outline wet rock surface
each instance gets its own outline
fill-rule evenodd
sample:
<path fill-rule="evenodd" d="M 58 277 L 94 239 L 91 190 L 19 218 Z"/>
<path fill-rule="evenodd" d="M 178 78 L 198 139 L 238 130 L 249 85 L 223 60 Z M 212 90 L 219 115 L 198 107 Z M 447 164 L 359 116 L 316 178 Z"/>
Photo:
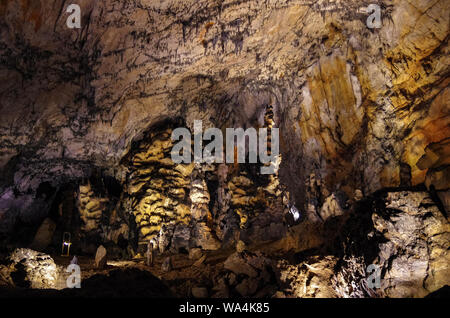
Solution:
<path fill-rule="evenodd" d="M 398 191 L 396 192 L 381 192 L 370 201 L 370 205 L 360 209 L 360 213 L 368 207 L 373 211 L 365 226 L 360 223 L 359 243 L 349 243 L 353 240 L 347 239 L 346 254 L 343 258 L 342 266 L 336 277 L 337 281 L 352 278 L 355 282 L 360 281 L 356 288 L 344 290 L 342 295 L 351 296 L 370 296 L 377 295 L 383 297 L 422 297 L 448 284 L 449 268 L 448 264 L 449 260 L 448 244 L 449 240 L 449 220 L 427 191 Z M 360 278 L 367 277 L 367 267 L 371 264 L 378 266 L 380 275 L 380 287 L 369 290 L 366 285 L 367 281 Z M 346 283 L 342 282 L 336 284 L 344 287 Z M 353 236 L 355 242 L 357 238 Z"/>
<path fill-rule="evenodd" d="M 384 272 L 381 289 L 386 296 L 393 297 L 421 297 L 442 287 L 449 284 L 450 270 L 449 266 L 450 260 L 449 244 L 450 240 L 450 225 L 449 221 L 426 192 L 397 192 L 388 194 L 385 200 L 385 210 L 390 215 L 374 214 L 373 218 L 374 226 L 377 232 L 382 234 L 387 242 L 379 245 L 380 250 L 377 262 Z"/>
<path fill-rule="evenodd" d="M 36 289 L 47 289 L 56 287 L 57 273 L 57 267 L 53 259 L 49 255 L 31 250 L 21 248 L 23 249 L 16 249 L 9 257 L 11 264 L 9 265 L 11 278 L 15 286 L 22 287 L 26 287 Z"/>
<path fill-rule="evenodd" d="M 107 252 L 104 246 L 99 246 L 96 253 L 95 258 L 95 266 L 100 269 L 102 269 L 106 266 L 107 262 Z"/>
<path fill-rule="evenodd" d="M 4 228 L 7 232 L 18 217 L 12 207 L 19 206 L 35 214 L 40 207 L 35 195 L 40 183 L 49 182 L 54 186 L 91 175 L 93 167 L 106 168 L 110 175 L 122 174 L 119 164 L 135 140 L 162 120 L 181 118 L 189 124 L 196 118 L 216 127 L 263 126 L 263 112 L 266 105 L 272 105 L 275 125 L 281 128 L 283 161 L 280 173 L 298 205 L 307 211 L 310 204 L 318 212 L 328 197 L 339 189 L 351 197 L 357 188 L 367 195 L 381 188 L 426 182 L 439 190 L 448 190 L 448 106 L 448 15 L 448 2 L 442 1 L 424 4 L 420 1 L 379 3 L 383 9 L 381 29 L 370 29 L 365 25 L 367 1 L 323 1 L 319 3 L 288 1 L 266 4 L 256 1 L 219 4 L 209 0 L 182 2 L 117 4 L 113 1 L 80 4 L 83 15 L 83 29 L 74 31 L 66 27 L 62 0 L 53 6 L 37 1 L 32 10 L 9 1 L 2 3 L 1 15 L 3 19 L 1 51 L 2 97 L 0 140 L 3 195 L 14 189 L 17 196 L 31 196 L 33 203 L 2 195 Z M 311 174 L 315 175 L 319 191 L 310 197 L 304 186 Z M 247 197 L 233 190 L 234 203 L 244 202 Z M 244 219 L 247 212 L 242 208 L 241 214 Z"/>
<path fill-rule="evenodd" d="M 91 1 L 81 3 L 82 29 L 67 29 L 66 1 L 4 1 L 0 2 L 0 168 L 0 258 L 13 257 L 0 265 L 1 285 L 53 288 L 54 256 L 60 254 L 62 236 L 71 234 L 71 252 L 95 259 L 96 248 L 101 244 L 110 261 L 125 260 L 140 263 L 151 243 L 158 260 L 152 268 L 111 275 L 119 280 L 133 279 L 154 280 L 146 276 L 150 270 L 170 285 L 171 293 L 179 296 L 246 297 L 424 297 L 448 285 L 449 267 L 450 147 L 448 1 L 376 1 L 382 10 L 381 28 L 368 28 L 366 7 L 374 1 L 318 1 L 288 0 L 267 2 L 195 0 L 173 1 Z M 174 164 L 170 154 L 175 142 L 170 137 L 175 128 L 185 127 L 193 134 L 194 120 L 202 120 L 203 128 L 280 128 L 280 154 L 273 163 L 275 174 L 261 174 L 261 163 Z M 371 263 L 381 269 L 380 286 L 372 289 L 367 282 Z M 111 268 L 100 266 L 96 280 L 102 281 Z M 49 254 L 26 250 L 13 250 L 17 247 L 29 247 Z"/>
<path fill-rule="evenodd" d="M 45 249 L 49 246 L 52 241 L 55 229 L 56 229 L 56 225 L 51 219 L 47 218 L 42 222 L 42 223 L 38 229 L 31 245 L 30 246 L 31 249 L 41 251 Z"/>

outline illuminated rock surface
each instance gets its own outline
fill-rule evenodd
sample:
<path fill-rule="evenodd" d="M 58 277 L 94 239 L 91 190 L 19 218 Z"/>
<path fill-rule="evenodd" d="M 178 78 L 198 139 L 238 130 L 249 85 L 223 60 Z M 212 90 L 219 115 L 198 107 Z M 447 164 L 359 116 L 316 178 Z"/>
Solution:
<path fill-rule="evenodd" d="M 223 296 L 334 297 L 422 297 L 449 284 L 450 130 L 448 28 L 450 3 L 444 0 L 430 1 L 381 0 L 382 24 L 378 30 L 367 27 L 365 7 L 374 1 L 339 0 L 227 1 L 204 0 L 164 1 L 81 1 L 82 29 L 66 28 L 65 1 L 4 1 L 0 2 L 0 254 L 0 280 L 11 286 L 10 273 L 6 260 L 16 247 L 29 247 L 59 256 L 63 232 L 72 233 L 72 253 L 93 256 L 98 246 L 105 246 L 109 258 L 142 261 L 149 241 L 154 241 L 158 262 L 151 270 L 172 287 L 175 295 L 196 295 Z M 179 126 L 193 130 L 194 120 L 202 120 L 203 128 L 272 127 L 280 128 L 280 166 L 275 175 L 261 175 L 261 164 L 175 164 L 170 158 L 172 131 Z M 382 267 L 381 287 L 373 291 L 362 283 L 370 263 Z M 162 260 L 174 256 L 174 268 L 160 274 Z M 265 266 L 244 265 L 263 258 Z"/>
<path fill-rule="evenodd" d="M 43 289 L 54 288 L 56 287 L 57 273 L 57 267 L 53 259 L 49 255 L 31 250 L 21 248 L 23 249 L 16 249 L 10 256 L 11 265 L 10 266 L 10 275 L 15 286 L 32 288 L 37 289 Z"/>

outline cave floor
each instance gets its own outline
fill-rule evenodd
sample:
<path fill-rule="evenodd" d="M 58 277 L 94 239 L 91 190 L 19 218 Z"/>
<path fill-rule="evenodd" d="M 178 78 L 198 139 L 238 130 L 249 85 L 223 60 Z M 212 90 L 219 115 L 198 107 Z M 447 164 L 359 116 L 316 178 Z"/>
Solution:
<path fill-rule="evenodd" d="M 166 255 L 156 255 L 152 266 L 147 266 L 145 258 L 136 258 L 129 260 L 108 260 L 106 267 L 102 270 L 95 267 L 93 257 L 83 256 L 77 256 L 81 271 L 82 281 L 81 283 L 83 287 L 83 280 L 86 280 L 95 275 L 101 275 L 108 276 L 110 272 L 119 269 L 136 269 L 150 273 L 164 282 L 176 297 L 190 297 L 190 291 L 192 287 L 203 287 L 212 288 L 211 283 L 213 279 L 223 267 L 222 265 L 226 258 L 235 250 L 221 250 L 219 251 L 210 251 L 205 253 L 206 257 L 204 261 L 199 264 L 194 264 L 198 261 L 189 259 L 188 255 L 184 254 L 176 254 L 171 256 L 171 261 L 172 265 L 170 271 L 163 271 L 162 268 L 163 263 L 168 256 Z M 58 255 L 51 255 L 55 262 L 60 268 L 65 269 L 70 263 L 72 256 L 67 257 Z M 55 288 L 60 289 L 66 288 L 66 279 L 71 274 L 62 270 Z"/>
<path fill-rule="evenodd" d="M 153 265 L 148 266 L 144 257 L 136 258 L 128 260 L 108 260 L 107 265 L 104 269 L 99 269 L 94 266 L 94 258 L 86 256 L 77 256 L 81 271 L 82 280 L 81 284 L 83 287 L 83 281 L 88 279 L 95 275 L 109 276 L 109 273 L 118 269 L 126 270 L 135 269 L 149 273 L 158 278 L 168 287 L 175 297 L 192 297 L 191 290 L 195 287 L 205 287 L 212 291 L 214 278 L 223 270 L 223 263 L 231 254 L 235 252 L 234 248 L 211 251 L 202 251 L 205 256 L 204 261 L 197 264 L 199 260 L 191 260 L 187 254 L 177 254 L 171 255 L 171 269 L 167 271 L 162 271 L 163 263 L 169 255 L 160 254 L 156 254 L 154 260 Z M 279 241 L 269 241 L 255 245 L 248 246 L 248 251 L 270 252 L 274 258 L 278 258 L 272 252 L 278 249 Z M 60 268 L 65 269 L 70 263 L 72 256 L 67 257 L 59 255 L 51 255 L 55 262 Z M 62 289 L 66 288 L 66 279 L 71 274 L 61 270 L 57 284 L 57 289 Z M 283 258 L 288 255 L 279 254 L 278 257 Z"/>
<path fill-rule="evenodd" d="M 66 271 L 74 255 L 64 256 L 57 254 L 50 254 L 58 269 L 57 281 L 54 289 L 46 290 L 39 290 L 20 287 L 13 288 L 4 286 L 0 288 L 0 298 L 5 297 L 64 296 L 71 295 L 85 297 L 97 297 L 98 292 L 102 296 L 122 297 L 125 292 L 125 297 L 137 295 L 139 297 L 154 297 L 151 285 L 156 284 L 168 291 L 170 295 L 177 297 L 192 297 L 192 289 L 196 287 L 206 288 L 210 297 L 215 294 L 214 283 L 224 272 L 224 262 L 230 255 L 236 252 L 234 246 L 213 251 L 203 250 L 200 260 L 190 259 L 187 253 L 170 254 L 172 268 L 163 271 L 163 264 L 170 255 L 165 253 L 161 254 L 155 252 L 154 263 L 150 266 L 146 265 L 146 257 L 136 257 L 132 259 L 108 259 L 106 266 L 101 269 L 94 267 L 95 256 L 77 255 L 78 262 L 81 272 L 81 289 L 77 291 L 76 289 L 70 291 L 67 287 L 67 280 L 72 273 Z M 260 242 L 259 244 L 246 246 L 246 250 L 250 252 L 261 252 L 271 255 L 271 259 L 286 259 L 292 254 L 281 250 L 280 246 L 285 245 L 284 239 L 272 241 Z M 115 293 L 104 293 L 105 290 L 114 286 L 120 286 L 120 290 Z M 290 230 L 295 234 L 299 230 L 295 227 Z M 159 282 L 154 282 L 151 277 L 159 278 Z"/>

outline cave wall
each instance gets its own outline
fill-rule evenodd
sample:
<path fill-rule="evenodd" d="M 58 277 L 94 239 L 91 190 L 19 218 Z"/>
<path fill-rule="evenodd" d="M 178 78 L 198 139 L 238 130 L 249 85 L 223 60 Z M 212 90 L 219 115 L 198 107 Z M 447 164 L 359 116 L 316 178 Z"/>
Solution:
<path fill-rule="evenodd" d="M 132 150 L 133 140 L 139 140 L 150 127 L 167 118 L 182 118 L 190 128 L 194 119 L 202 119 L 205 127 L 248 127 L 257 125 L 266 106 L 273 104 L 276 124 L 281 130 L 281 150 L 283 158 L 279 178 L 287 187 L 295 204 L 312 216 L 323 214 L 324 204 L 344 195 L 351 198 L 359 191 L 365 195 L 381 188 L 425 184 L 439 191 L 448 190 L 449 139 L 448 72 L 448 2 L 444 0 L 431 2 L 418 1 L 212 1 L 125 1 L 79 2 L 82 14 L 82 29 L 67 29 L 66 24 L 65 1 L 2 1 L 0 5 L 0 73 L 3 79 L 0 84 L 0 218 L 3 232 L 7 232 L 18 219 L 43 218 L 47 202 L 37 199 L 38 186 L 47 181 L 54 187 L 92 175 L 93 167 L 104 168 L 106 173 L 125 183 L 127 173 L 120 161 Z M 382 7 L 382 28 L 370 29 L 365 25 L 367 14 L 360 9 L 374 2 Z"/>
<path fill-rule="evenodd" d="M 134 140 L 132 150 L 121 160 L 121 166 L 126 172 L 121 207 L 124 212 L 133 216 L 137 227 L 138 250 L 145 250 L 150 239 L 156 244 L 161 252 L 168 251 L 175 252 L 197 248 L 205 250 L 216 250 L 222 247 L 235 245 L 239 240 L 248 244 L 280 239 L 287 231 L 286 217 L 289 207 L 289 193 L 280 182 L 276 167 L 274 175 L 261 175 L 261 164 L 255 163 L 238 164 L 214 163 L 202 164 L 194 162 L 177 164 L 172 161 L 171 154 L 174 143 L 171 139 L 172 129 L 185 124 L 165 120 L 151 127 L 139 140 Z M 270 128 L 275 124 L 273 108 L 268 105 L 263 114 L 261 127 Z M 272 149 L 270 140 L 267 149 Z M 234 156 L 238 156 L 236 146 Z"/>

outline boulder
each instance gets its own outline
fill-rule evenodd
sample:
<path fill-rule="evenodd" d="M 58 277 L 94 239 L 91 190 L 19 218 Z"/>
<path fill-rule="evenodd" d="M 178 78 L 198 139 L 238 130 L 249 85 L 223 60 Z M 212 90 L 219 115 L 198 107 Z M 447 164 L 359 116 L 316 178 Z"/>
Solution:
<path fill-rule="evenodd" d="M 198 267 L 199 267 L 204 263 L 206 259 L 206 255 L 204 255 L 194 263 L 193 266 Z"/>
<path fill-rule="evenodd" d="M 244 253 L 246 262 L 254 268 L 260 271 L 263 271 L 266 267 L 271 265 L 271 260 L 265 257 L 261 252 L 257 251 L 256 253 L 252 253 L 248 252 Z"/>
<path fill-rule="evenodd" d="M 215 237 L 211 231 L 211 229 L 203 222 L 199 223 L 197 223 L 194 228 L 192 236 L 191 241 L 196 246 L 200 246 L 205 250 L 216 250 L 220 248 L 221 244 L 219 240 Z"/>
<path fill-rule="evenodd" d="M 158 244 L 159 250 L 161 254 L 165 252 L 169 247 L 170 246 L 174 230 L 174 226 L 168 226 L 164 225 L 163 227 L 162 225 L 159 235 Z"/>
<path fill-rule="evenodd" d="M 449 248 L 450 236 L 450 224 L 448 220 L 443 214 L 427 192 L 411 192 L 404 191 L 388 193 L 383 201 L 382 209 L 388 213 L 375 213 L 372 217 L 376 231 L 385 238 L 386 242 L 379 242 L 379 265 L 385 273 L 381 280 L 381 289 L 387 297 L 422 297 L 446 285 L 450 285 L 450 252 Z"/>
<path fill-rule="evenodd" d="M 189 250 L 189 259 L 193 260 L 197 260 L 201 258 L 203 255 L 203 253 L 202 249 L 198 248 L 193 248 Z"/>
<path fill-rule="evenodd" d="M 320 211 L 320 215 L 322 220 L 326 221 L 325 220 L 331 217 L 343 215 L 345 211 L 342 206 L 342 204 L 338 198 L 337 194 L 334 193 L 330 195 L 330 196 L 326 198 L 324 203 Z"/>
<path fill-rule="evenodd" d="M 46 289 L 55 288 L 58 276 L 57 271 L 57 267 L 53 259 L 49 255 L 32 250 L 31 249 L 19 248 L 12 253 L 9 258 L 12 264 L 12 268 L 11 277 L 15 285 L 21 287 L 26 287 L 40 289 Z"/>
<path fill-rule="evenodd" d="M 211 297 L 216 298 L 227 298 L 230 296 L 229 289 L 226 283 L 226 281 L 224 277 L 222 277 L 218 279 L 216 283 L 212 289 L 215 292 L 213 296 Z"/>
<path fill-rule="evenodd" d="M 236 286 L 235 289 L 241 296 L 245 297 L 253 295 L 257 290 L 258 288 L 259 280 L 255 278 L 247 278 L 249 279 L 244 279 L 241 283 Z"/>
<path fill-rule="evenodd" d="M 312 256 L 306 258 L 298 264 L 293 264 L 284 259 L 277 261 L 273 268 L 277 279 L 277 285 L 283 288 L 278 287 L 278 292 L 272 295 L 277 298 L 291 297 L 300 298 L 333 298 L 338 297 L 343 294 L 333 288 L 333 280 L 334 268 L 338 259 L 333 256 Z M 260 290 L 257 294 L 263 294 L 264 290 Z M 268 283 L 264 282 L 264 286 L 270 286 Z M 267 292 L 272 292 L 269 288 Z"/>
<path fill-rule="evenodd" d="M 107 264 L 107 251 L 103 245 L 100 245 L 97 250 L 95 258 L 95 262 L 94 264 L 96 268 L 101 269 L 105 268 Z"/>
<path fill-rule="evenodd" d="M 208 296 L 208 292 L 207 288 L 203 287 L 193 287 L 191 291 L 193 297 L 198 298 L 207 298 Z"/>
<path fill-rule="evenodd" d="M 236 274 L 235 274 L 232 272 L 227 275 L 228 283 L 231 286 L 236 284 L 237 282 L 237 278 Z"/>
<path fill-rule="evenodd" d="M 74 256 L 71 261 L 70 264 L 73 264 L 78 265 L 78 260 L 77 256 Z"/>
<path fill-rule="evenodd" d="M 14 283 L 11 277 L 11 270 L 13 270 L 10 266 L 0 265 L 0 287 L 14 287 L 15 284 Z"/>
<path fill-rule="evenodd" d="M 182 249 L 188 250 L 189 246 L 190 235 L 190 228 L 186 225 L 182 224 L 178 224 L 173 232 L 173 236 L 171 242 L 171 249 L 175 252 L 179 252 L 181 248 Z"/>
<path fill-rule="evenodd" d="M 48 247 L 48 246 L 51 242 L 56 228 L 56 224 L 50 218 L 46 218 L 42 223 L 38 229 L 33 240 L 32 244 L 30 245 L 30 249 L 41 251 Z"/>
<path fill-rule="evenodd" d="M 239 240 L 236 245 L 236 252 L 241 253 L 245 251 L 246 247 L 245 243 L 241 240 Z"/>
<path fill-rule="evenodd" d="M 171 257 L 168 257 L 163 261 L 161 269 L 163 272 L 168 272 L 172 270 L 172 262 Z"/>
<path fill-rule="evenodd" d="M 246 260 L 243 255 L 244 254 L 236 253 L 231 254 L 224 263 L 224 268 L 231 271 L 236 274 L 238 275 L 240 274 L 244 274 L 250 277 L 257 277 L 258 275 L 257 271 L 250 265 L 246 262 Z"/>
<path fill-rule="evenodd" d="M 346 255 L 338 268 L 332 267 L 335 272 L 333 287 L 340 297 L 371 297 L 375 296 L 386 297 L 424 297 L 430 293 L 450 284 L 450 252 L 448 248 L 450 240 L 450 222 L 429 193 L 425 191 L 404 191 L 388 192 L 384 191 L 376 194 L 363 205 L 361 209 L 356 211 L 357 218 L 352 219 L 340 233 L 344 236 L 348 236 L 347 242 L 353 242 L 347 247 L 342 243 Z M 368 282 L 376 282 L 376 276 L 380 285 L 373 285 Z M 372 209 L 372 213 L 368 214 L 367 209 Z"/>

